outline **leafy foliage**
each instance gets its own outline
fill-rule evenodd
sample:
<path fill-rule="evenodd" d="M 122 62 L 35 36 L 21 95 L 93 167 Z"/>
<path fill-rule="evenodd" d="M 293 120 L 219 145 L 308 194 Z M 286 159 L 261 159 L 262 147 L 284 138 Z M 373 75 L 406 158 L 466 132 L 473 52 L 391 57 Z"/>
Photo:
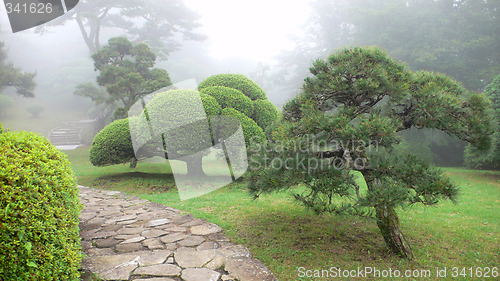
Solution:
<path fill-rule="evenodd" d="M 264 130 L 278 118 L 277 109 L 272 103 L 268 101 L 264 91 L 255 83 L 244 75 L 236 74 L 217 74 L 209 77 L 200 83 L 198 88 L 202 93 L 206 93 L 215 97 L 219 103 L 224 108 L 232 108 L 241 112 L 252 119 Z"/>
<path fill-rule="evenodd" d="M 15 67 L 12 63 L 6 61 L 6 54 L 3 48 L 4 44 L 0 41 L 0 96 L 2 90 L 7 87 L 11 87 L 15 88 L 18 95 L 25 97 L 34 97 L 33 91 L 36 85 L 34 78 L 37 73 L 24 73 L 19 69 Z"/>
<path fill-rule="evenodd" d="M 0 157 L 0 231 L 0 275 L 3 280 L 79 280 L 79 272 L 81 257 L 79 230 L 79 216 L 81 208 L 76 181 L 66 156 L 49 143 L 48 140 L 36 134 L 27 132 L 5 132 L 0 129 L 0 146 L 2 150 Z"/>
<path fill-rule="evenodd" d="M 389 55 L 405 63 L 413 70 L 428 70 L 443 73 L 462 83 L 467 89 L 481 91 L 500 71 L 500 55 L 498 51 L 500 44 L 498 1 L 484 1 L 414 0 L 410 1 L 390 0 L 386 1 L 366 0 L 315 0 L 311 2 L 312 13 L 303 36 L 298 38 L 296 47 L 280 57 L 282 69 L 287 72 L 285 85 L 291 93 L 300 89 L 303 77 L 307 77 L 310 61 L 320 57 L 326 57 L 334 50 L 348 46 L 377 46 L 387 51 Z M 409 141 L 405 144 L 409 150 L 418 150 L 420 145 L 426 146 L 432 153 L 434 163 L 448 166 L 461 164 L 465 143 L 445 134 L 437 135 L 432 134 L 432 130 L 421 130 L 412 134 L 401 133 Z M 415 136 L 422 140 L 416 145 L 410 138 Z"/>
<path fill-rule="evenodd" d="M 141 138 L 146 145 L 135 155 L 130 132 L 129 122 L 140 127 L 142 120 L 135 116 L 129 118 L 117 120 L 108 125 L 95 136 L 90 151 L 90 160 L 93 166 L 102 166 L 127 163 L 136 160 L 136 156 L 140 159 L 152 157 L 158 155 L 165 157 L 165 150 L 158 151 L 154 141 L 150 142 L 151 136 L 149 128 L 145 128 L 134 137 Z M 185 116 L 185 118 L 192 118 L 188 109 L 192 108 L 194 94 L 198 95 L 198 91 L 182 90 L 169 90 L 169 91 L 157 94 L 149 103 L 147 113 L 150 120 L 159 120 L 158 127 L 152 128 L 153 131 L 164 132 L 160 127 L 170 120 L 169 115 L 174 116 Z M 213 116 L 220 114 L 221 108 L 214 98 L 205 94 L 201 94 L 201 99 L 206 113 Z M 185 151 L 187 146 L 192 145 L 189 150 L 196 150 L 197 145 L 186 140 L 183 147 Z"/>
<path fill-rule="evenodd" d="M 202 81 L 198 87 L 200 91 L 205 88 L 215 86 L 222 86 L 232 88 L 240 91 L 246 96 L 250 98 L 251 100 L 266 99 L 266 95 L 264 91 L 255 83 L 251 80 L 245 76 L 240 74 L 220 74 L 216 75 L 213 75 Z"/>
<path fill-rule="evenodd" d="M 258 167 L 252 169 L 249 188 L 256 197 L 261 193 L 287 189 L 298 184 L 303 184 L 308 190 L 302 194 L 296 194 L 295 198 L 317 212 L 363 214 L 370 213 L 369 206 L 375 211 L 377 222 L 386 243 L 392 251 L 406 258 L 413 258 L 411 247 L 400 230 L 396 207 L 419 203 L 431 206 L 444 198 L 455 200 L 458 190 L 434 167 L 412 155 L 398 153 L 395 148 L 401 139 L 399 132 L 415 127 L 438 129 L 471 143 L 480 149 L 486 149 L 490 146 L 494 125 L 489 102 L 485 95 L 467 92 L 463 86 L 444 75 L 427 72 L 412 72 L 377 48 L 354 48 L 340 50 L 324 60 L 316 60 L 310 69 L 312 76 L 305 79 L 302 93 L 285 105 L 281 124 L 272 128 L 276 131 L 270 134 L 275 137 L 269 147 L 261 146 L 253 147 L 252 163 Z M 367 192 L 362 194 L 350 171 L 359 171 L 367 184 Z"/>
<path fill-rule="evenodd" d="M 120 119 L 113 122 L 107 126 L 97 134 L 92 142 L 90 152 L 90 162 L 95 166 L 101 166 L 126 163 L 132 161 L 135 157 L 134 151 L 130 134 L 129 123 L 129 119 Z"/>
<path fill-rule="evenodd" d="M 465 155 L 465 162 L 466 166 L 473 168 L 500 169 L 500 74 L 486 87 L 484 94 L 488 96 L 491 100 L 497 122 L 496 131 L 494 135 L 493 139 L 495 143 L 490 150 L 485 151 L 481 151 L 474 147 L 470 145 L 466 148 Z"/>
<path fill-rule="evenodd" d="M 252 101 L 240 91 L 235 89 L 221 86 L 215 86 L 211 87 L 202 88 L 200 92 L 211 96 L 215 98 L 222 108 L 232 108 L 237 110 L 249 117 L 253 116 L 254 111 L 254 107 Z"/>
<path fill-rule="evenodd" d="M 80 85 L 75 93 L 77 95 L 89 97 L 98 105 L 105 103 L 109 105 L 120 104 L 114 113 L 116 119 L 125 118 L 127 113 L 130 108 L 140 97 L 172 84 L 168 74 L 165 70 L 154 68 L 156 57 L 146 44 L 142 43 L 134 45 L 127 39 L 123 37 L 116 37 L 109 40 L 107 45 L 92 55 L 94 62 L 95 69 L 101 71 L 96 82 L 101 86 L 106 88 L 106 93 L 89 84 Z"/>
<path fill-rule="evenodd" d="M 389 0 L 382 2 L 374 0 L 356 0 L 352 1 L 334 0 L 316 0 L 311 2 L 312 14 L 308 22 L 306 35 L 300 38 L 295 49 L 282 56 L 281 60 L 285 69 L 295 72 L 288 83 L 295 89 L 305 75 L 311 60 L 320 57 L 326 56 L 333 50 L 347 46 L 378 46 L 386 50 L 393 57 L 408 64 L 411 69 L 416 70 L 424 69 L 444 73 L 463 83 L 469 89 L 480 90 L 499 73 L 500 58 L 497 50 L 500 43 L 498 20 L 499 16 L 498 3 L 494 1 L 477 1 L 419 0 L 409 1 Z"/>
<path fill-rule="evenodd" d="M 224 108 L 221 113 L 222 116 L 228 116 L 236 118 L 241 124 L 246 143 L 249 144 L 252 142 L 259 142 L 265 139 L 264 133 L 261 127 L 259 127 L 257 123 L 247 116 L 240 112 L 232 108 Z"/>
<path fill-rule="evenodd" d="M 91 164 L 99 166 L 125 163 L 155 156 L 170 157 L 187 157 L 194 153 L 210 148 L 214 141 L 210 136 L 210 128 L 199 112 L 193 111 L 200 96 L 206 115 L 209 119 L 213 116 L 230 116 L 240 121 L 247 146 L 252 141 L 261 141 L 266 139 L 262 129 L 252 118 L 259 120 L 265 126 L 277 120 L 276 108 L 266 100 L 259 100 L 253 101 L 239 89 L 246 89 L 250 96 L 257 96 L 247 89 L 262 90 L 250 80 L 242 75 L 227 74 L 226 81 L 224 76 L 217 75 L 210 77 L 200 84 L 200 92 L 189 90 L 171 90 L 157 94 L 147 105 L 147 109 L 144 113 L 148 120 L 154 120 L 149 129 L 145 124 L 145 120 L 136 116 L 131 116 L 125 121 L 117 123 L 116 121 L 105 128 L 95 137 L 91 150 Z M 139 129 L 134 137 L 138 144 L 145 145 L 134 153 L 128 123 Z M 232 88 L 224 86 L 207 86 L 210 82 L 219 81 L 233 82 Z M 220 124 L 217 126 L 228 127 L 221 134 L 229 134 L 230 128 L 235 129 L 229 120 L 212 119 L 227 122 L 231 124 Z M 201 171 L 201 167 L 195 168 L 197 162 L 201 163 L 201 158 L 190 161 L 188 165 L 188 172 L 191 166 L 195 170 Z M 162 136 L 152 136 L 150 132 L 162 132 Z M 254 104 L 260 106 L 258 113 L 254 112 Z M 167 143 L 167 149 L 157 149 Z M 183 123 L 176 127 L 176 123 L 181 119 Z M 169 130 L 165 133 L 165 128 L 175 128 Z M 163 141 L 159 144 L 159 139 Z M 184 142 L 179 142 L 180 138 Z"/>
<path fill-rule="evenodd" d="M 254 110 L 253 115 L 251 116 L 254 121 L 264 130 L 270 125 L 278 119 L 278 113 L 276 108 L 270 101 L 266 100 L 253 100 Z"/>

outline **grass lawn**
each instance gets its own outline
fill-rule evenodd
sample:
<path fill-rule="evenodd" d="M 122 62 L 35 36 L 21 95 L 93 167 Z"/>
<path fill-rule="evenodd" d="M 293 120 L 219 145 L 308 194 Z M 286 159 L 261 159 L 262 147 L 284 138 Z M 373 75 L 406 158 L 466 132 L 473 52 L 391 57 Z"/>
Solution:
<path fill-rule="evenodd" d="M 66 151 L 81 185 L 123 191 L 156 202 L 183 210 L 220 225 L 234 243 L 246 245 L 255 256 L 271 269 L 280 280 L 312 280 L 316 278 L 298 277 L 305 274 L 305 270 L 328 270 L 333 267 L 349 270 L 368 267 L 382 271 L 398 270 L 403 276 L 408 269 L 415 275 L 431 274 L 430 280 L 471 280 L 470 275 L 488 271 L 485 267 L 499 267 L 499 236 L 498 229 L 500 221 L 500 172 L 479 171 L 447 167 L 444 172 L 462 189 L 457 205 L 446 201 L 432 207 L 414 206 L 407 210 L 400 210 L 401 228 L 412 246 L 417 259 L 413 261 L 404 260 L 387 252 L 383 239 L 373 219 L 356 217 L 327 215 L 317 216 L 296 203 L 290 195 L 283 193 L 267 195 L 255 200 L 250 197 L 243 183 L 235 183 L 203 196 L 184 201 L 180 201 L 168 163 L 139 163 L 136 169 L 130 169 L 127 164 L 100 168 L 91 166 L 88 160 L 88 146 L 72 151 Z M 447 278 L 436 278 L 436 269 L 446 268 Z M 454 269 L 468 277 L 453 278 Z M 364 280 L 378 280 L 381 278 L 360 278 Z M 331 280 L 335 278 L 319 278 L 318 280 Z M 350 281 L 354 278 L 343 278 Z"/>

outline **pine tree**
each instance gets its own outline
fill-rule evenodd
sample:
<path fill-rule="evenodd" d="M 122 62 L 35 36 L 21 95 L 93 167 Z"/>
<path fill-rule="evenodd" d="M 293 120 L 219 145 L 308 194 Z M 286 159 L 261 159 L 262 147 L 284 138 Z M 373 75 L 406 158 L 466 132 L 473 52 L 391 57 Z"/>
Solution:
<path fill-rule="evenodd" d="M 347 213 L 357 215 L 375 214 L 377 224 L 387 245 L 392 252 L 409 259 L 413 258 L 412 249 L 399 227 L 398 207 L 414 204 L 434 205 L 442 199 L 455 200 L 458 190 L 438 169 L 414 155 L 397 153 L 394 148 L 400 141 L 399 132 L 413 128 L 431 128 L 441 130 L 468 142 L 480 149 L 486 149 L 490 146 L 494 120 L 491 114 L 491 103 L 483 94 L 471 93 L 458 83 L 444 75 L 425 72 L 413 72 L 387 56 L 383 51 L 375 48 L 353 48 L 339 51 L 326 59 L 315 61 L 310 69 L 312 76 L 305 79 L 302 92 L 284 106 L 282 120 L 271 133 L 272 139 L 265 145 L 255 144 L 252 149 L 249 189 L 257 198 L 261 193 L 286 190 L 298 184 L 305 186 L 308 192 L 295 194 L 295 198 L 316 212 Z M 359 187 L 356 175 L 363 178 L 367 186 L 366 190 Z"/>

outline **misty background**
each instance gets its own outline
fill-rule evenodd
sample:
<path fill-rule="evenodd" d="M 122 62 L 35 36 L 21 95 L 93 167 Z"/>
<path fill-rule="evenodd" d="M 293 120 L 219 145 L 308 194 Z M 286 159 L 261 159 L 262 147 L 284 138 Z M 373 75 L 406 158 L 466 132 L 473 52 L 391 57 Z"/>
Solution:
<path fill-rule="evenodd" d="M 51 130 L 69 121 L 92 119 L 94 104 L 90 99 L 74 95 L 76 86 L 83 83 L 95 83 L 98 73 L 94 69 L 91 53 L 105 45 L 110 37 L 124 36 L 135 42 L 146 42 L 158 56 L 155 67 L 167 70 L 173 83 L 195 78 L 199 82 L 211 75 L 221 73 L 243 73 L 259 84 L 266 92 L 270 101 L 280 107 L 289 99 L 298 93 L 314 59 L 323 58 L 342 47 L 375 45 L 387 50 L 388 54 L 414 70 L 428 70 L 444 73 L 459 81 L 469 90 L 482 91 L 500 72 L 500 0 L 388 0 L 384 1 L 366 0 L 326 0 L 292 1 L 168 0 L 81 0 L 75 9 L 63 16 L 39 27 L 13 34 L 10 28 L 5 7 L 0 4 L 0 41 L 5 44 L 3 49 L 9 61 L 24 72 L 36 72 L 35 98 L 24 98 L 16 95 L 15 90 L 7 87 L 0 94 L 9 96 L 13 102 L 0 108 L 0 121 L 9 129 L 35 131 L 47 137 Z M 465 143 L 435 131 L 411 130 L 405 134 L 405 148 L 441 165 L 462 165 Z M 44 108 L 37 118 L 26 109 L 34 104 Z"/>

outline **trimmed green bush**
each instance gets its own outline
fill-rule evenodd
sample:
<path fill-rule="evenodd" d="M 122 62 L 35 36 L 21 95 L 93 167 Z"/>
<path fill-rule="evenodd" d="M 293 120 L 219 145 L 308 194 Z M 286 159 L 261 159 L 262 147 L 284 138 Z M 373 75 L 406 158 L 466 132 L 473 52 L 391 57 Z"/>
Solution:
<path fill-rule="evenodd" d="M 265 139 L 264 133 L 261 127 L 259 127 L 257 123 L 253 120 L 242 113 L 232 108 L 226 108 L 222 110 L 221 116 L 230 116 L 235 118 L 239 120 L 242 126 L 244 136 L 246 144 L 249 145 L 253 142 L 259 142 Z"/>
<path fill-rule="evenodd" d="M 115 121 L 108 125 L 97 134 L 92 142 L 90 152 L 90 162 L 95 166 L 102 166 L 126 163 L 135 159 L 135 156 L 130 134 L 129 123 L 129 119 L 121 119 Z"/>
<path fill-rule="evenodd" d="M 252 116 L 251 116 L 254 121 L 264 130 L 271 124 L 278 119 L 278 113 L 276 108 L 270 101 L 266 100 L 255 100 L 254 102 L 253 100 L 254 108 L 254 112 Z"/>
<path fill-rule="evenodd" d="M 79 271 L 81 260 L 81 251 L 79 233 L 79 215 L 82 207 L 79 200 L 76 181 L 66 156 L 49 143 L 47 139 L 35 133 L 2 131 L 0 137 L 0 277 L 2 281 L 13 280 L 79 280 Z"/>
<path fill-rule="evenodd" d="M 241 112 L 247 116 L 252 117 L 254 110 L 254 106 L 251 99 L 246 96 L 240 91 L 232 88 L 221 86 L 214 86 L 210 87 L 207 87 L 200 90 L 201 93 L 209 95 L 215 98 L 222 108 L 233 108 Z"/>
<path fill-rule="evenodd" d="M 242 92 L 246 96 L 250 98 L 251 100 L 266 99 L 266 95 L 264 91 L 254 82 L 248 78 L 244 75 L 238 74 L 218 74 L 209 77 L 200 83 L 198 87 L 200 91 L 205 88 L 215 86 L 222 86 L 231 88 L 236 89 Z"/>
<path fill-rule="evenodd" d="M 135 116 L 130 118 L 117 120 L 107 126 L 96 135 L 92 143 L 90 151 L 90 162 L 95 166 L 104 166 L 109 165 L 122 164 L 134 161 L 136 157 L 132 143 L 129 122 L 133 124 L 142 121 Z M 169 121 L 169 116 L 183 117 L 182 121 L 189 120 L 191 114 L 192 104 L 197 101 L 199 95 L 207 115 L 219 115 L 222 109 L 213 96 L 201 94 L 194 90 L 171 90 L 158 94 L 148 105 L 148 115 L 151 120 Z M 140 158 L 147 158 L 156 155 L 154 150 L 156 149 L 154 141 L 150 143 L 151 137 L 149 133 L 149 128 L 145 128 L 135 137 L 144 139 L 146 145 L 140 149 Z M 162 128 L 153 128 L 153 131 L 162 131 Z M 157 125 L 162 126 L 160 121 Z"/>
<path fill-rule="evenodd" d="M 215 98 L 211 96 L 206 94 L 200 93 L 201 99 L 207 116 L 212 116 L 219 115 L 222 109 L 221 105 L 219 104 Z"/>
<path fill-rule="evenodd" d="M 168 148 L 167 151 L 170 158 L 174 155 L 185 155 L 197 152 L 211 146 L 211 141 L 208 121 L 206 119 L 208 116 L 219 115 L 221 108 L 213 97 L 208 95 L 202 94 L 195 90 L 170 90 L 159 94 L 147 104 L 148 115 L 151 121 L 151 127 L 153 132 L 162 132 Z M 198 106 L 200 97 L 205 110 L 200 111 Z"/>

